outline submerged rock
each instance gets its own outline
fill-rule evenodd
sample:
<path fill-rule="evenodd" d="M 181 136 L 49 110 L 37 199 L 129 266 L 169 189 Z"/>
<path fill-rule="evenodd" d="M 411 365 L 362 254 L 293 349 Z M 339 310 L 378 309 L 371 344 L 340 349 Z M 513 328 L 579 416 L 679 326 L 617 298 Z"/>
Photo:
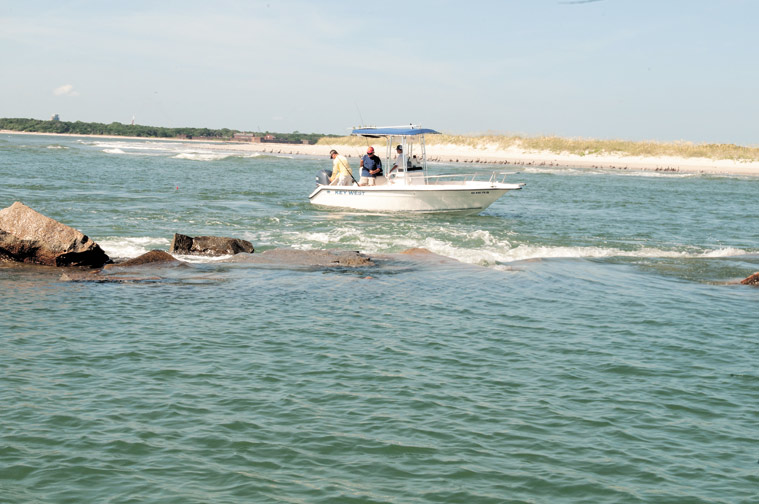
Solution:
<path fill-rule="evenodd" d="M 237 254 L 242 252 L 247 253 L 254 253 L 254 246 L 248 241 L 235 238 L 207 236 L 192 237 L 176 233 L 169 248 L 171 253 L 190 255 L 206 255 L 210 256 L 231 255 Z"/>
<path fill-rule="evenodd" d="M 118 263 L 106 265 L 104 269 L 109 269 L 121 267 L 130 267 L 146 265 L 166 265 L 187 264 L 183 261 L 179 261 L 170 254 L 160 250 L 152 250 L 135 258 L 130 259 L 126 261 Z"/>
<path fill-rule="evenodd" d="M 148 277 L 142 276 L 138 277 L 134 277 L 111 275 L 103 275 L 101 270 L 94 272 L 67 272 L 61 275 L 60 281 L 65 282 L 94 283 L 134 283 L 155 282 L 159 282 L 163 280 L 162 278 L 154 276 Z"/>
<path fill-rule="evenodd" d="M 412 255 L 438 255 L 425 248 L 421 248 L 417 247 L 416 248 L 412 248 L 404 250 L 405 251 L 400 252 L 400 254 Z"/>
<path fill-rule="evenodd" d="M 459 265 L 463 265 L 460 261 L 431 251 L 425 248 L 415 247 L 417 248 L 410 248 L 393 255 L 396 259 L 401 258 L 398 256 L 404 256 L 403 260 L 410 260 L 417 263 L 438 264 L 446 264 L 451 265 L 455 264 Z"/>
<path fill-rule="evenodd" d="M 61 275 L 60 281 L 65 282 L 85 282 L 104 283 L 110 281 L 108 277 L 100 276 L 100 270 L 96 271 L 84 272 L 80 271 L 76 272 L 72 271 L 66 272 Z"/>
<path fill-rule="evenodd" d="M 76 282 L 111 283 L 124 283 L 155 282 L 164 280 L 164 278 L 157 276 L 126 276 L 128 270 L 130 275 L 134 275 L 134 271 L 129 271 L 130 268 L 138 268 L 138 275 L 140 266 L 145 266 L 149 268 L 168 266 L 186 266 L 186 262 L 178 260 L 166 252 L 158 250 L 153 250 L 137 257 L 122 262 L 109 264 L 101 270 L 84 272 L 78 271 L 71 271 L 64 273 L 61 277 L 61 281 Z M 156 272 L 152 268 L 150 272 Z"/>
<path fill-rule="evenodd" d="M 98 244 L 79 231 L 41 214 L 18 201 L 11 206 L 0 211 L 0 260 L 55 266 L 81 266 L 97 268 L 111 261 Z"/>
<path fill-rule="evenodd" d="M 252 262 L 290 266 L 323 267 L 344 267 L 353 268 L 360 267 L 375 266 L 375 263 L 367 256 L 357 251 L 335 250 L 302 250 L 283 248 L 278 248 L 262 252 L 251 259 Z"/>
<path fill-rule="evenodd" d="M 759 272 L 755 272 L 755 273 L 749 276 L 740 282 L 741 284 L 755 286 L 759 287 Z"/>

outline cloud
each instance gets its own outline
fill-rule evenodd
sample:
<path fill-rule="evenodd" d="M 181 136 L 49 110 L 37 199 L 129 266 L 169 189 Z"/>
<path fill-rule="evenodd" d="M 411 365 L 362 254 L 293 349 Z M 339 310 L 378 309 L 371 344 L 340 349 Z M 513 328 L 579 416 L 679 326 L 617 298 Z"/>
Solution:
<path fill-rule="evenodd" d="M 57 96 L 79 96 L 79 93 L 72 88 L 74 87 L 70 84 L 65 84 L 54 89 L 53 94 Z"/>

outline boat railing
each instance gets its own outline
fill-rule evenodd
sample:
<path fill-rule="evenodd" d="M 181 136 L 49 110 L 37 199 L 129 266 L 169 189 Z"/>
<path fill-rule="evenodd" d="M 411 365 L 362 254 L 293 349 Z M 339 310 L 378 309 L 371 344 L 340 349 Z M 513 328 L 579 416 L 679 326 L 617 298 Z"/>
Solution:
<path fill-rule="evenodd" d="M 470 182 L 488 182 L 492 184 L 502 183 L 506 183 L 506 176 L 513 175 L 517 172 L 505 172 L 493 171 L 491 172 L 479 172 L 459 174 L 437 175 L 426 175 L 426 183 L 432 185 L 438 184 Z"/>

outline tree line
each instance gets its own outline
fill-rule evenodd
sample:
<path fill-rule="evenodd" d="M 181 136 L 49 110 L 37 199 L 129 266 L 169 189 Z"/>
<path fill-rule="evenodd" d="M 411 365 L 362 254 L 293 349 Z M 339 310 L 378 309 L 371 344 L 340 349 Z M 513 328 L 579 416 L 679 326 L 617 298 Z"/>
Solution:
<path fill-rule="evenodd" d="M 222 140 L 231 139 L 235 133 L 243 133 L 242 131 L 224 128 L 220 129 L 180 127 L 176 128 L 159 127 L 113 122 L 109 124 L 77 121 L 72 122 L 53 120 L 41 120 L 25 118 L 0 118 L 0 129 L 23 132 L 56 133 L 91 135 L 106 135 L 157 138 L 204 138 Z M 302 133 L 297 131 L 290 133 L 275 133 L 267 132 L 246 132 L 258 136 L 273 135 L 276 139 L 288 142 L 301 142 L 306 139 L 309 144 L 315 144 L 320 138 L 338 136 L 313 133 Z"/>

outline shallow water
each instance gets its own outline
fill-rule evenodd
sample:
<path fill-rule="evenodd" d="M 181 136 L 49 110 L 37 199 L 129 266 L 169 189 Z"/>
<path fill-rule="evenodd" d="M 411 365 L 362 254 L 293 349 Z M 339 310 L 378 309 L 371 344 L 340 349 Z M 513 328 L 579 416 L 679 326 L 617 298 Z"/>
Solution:
<path fill-rule="evenodd" d="M 167 250 L 173 233 L 222 235 L 249 239 L 259 251 L 276 247 L 357 249 L 377 258 L 377 268 L 329 269 L 267 267 L 240 260 L 192 260 L 190 267 L 147 269 L 155 280 L 126 283 L 62 282 L 60 270 L 1 265 L 0 356 L 0 502 L 596 502 L 756 502 L 759 498 L 757 330 L 759 290 L 734 283 L 759 268 L 758 179 L 533 167 L 510 178 L 529 184 L 476 216 L 378 216 L 314 209 L 307 200 L 315 175 L 329 160 L 280 155 L 239 156 L 181 143 L 11 135 L 0 137 L 0 208 L 18 200 L 93 237 L 112 258 L 134 257 L 153 248 Z M 461 262 L 413 259 L 393 254 L 418 246 Z M 443 174 L 463 167 L 440 164 L 432 169 Z"/>

